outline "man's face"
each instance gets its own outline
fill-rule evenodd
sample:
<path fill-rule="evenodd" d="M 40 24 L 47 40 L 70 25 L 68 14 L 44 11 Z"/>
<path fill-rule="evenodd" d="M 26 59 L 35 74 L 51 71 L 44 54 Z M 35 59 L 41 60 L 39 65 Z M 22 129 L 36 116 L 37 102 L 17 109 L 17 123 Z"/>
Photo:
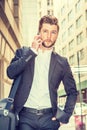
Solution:
<path fill-rule="evenodd" d="M 44 23 L 42 26 L 41 31 L 40 29 L 40 34 L 41 38 L 45 45 L 46 46 L 48 47 L 55 43 L 58 35 L 58 30 L 56 25 L 52 25 L 47 23 Z"/>

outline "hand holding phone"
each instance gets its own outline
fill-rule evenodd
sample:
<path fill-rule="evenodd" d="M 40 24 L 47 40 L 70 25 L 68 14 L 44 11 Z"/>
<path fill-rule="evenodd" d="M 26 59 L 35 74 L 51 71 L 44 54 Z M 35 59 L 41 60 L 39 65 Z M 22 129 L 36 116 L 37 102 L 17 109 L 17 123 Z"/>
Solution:
<path fill-rule="evenodd" d="M 33 42 L 32 43 L 32 48 L 36 50 L 37 52 L 39 48 L 42 43 L 42 39 L 41 39 L 40 35 L 36 35 L 34 38 Z"/>

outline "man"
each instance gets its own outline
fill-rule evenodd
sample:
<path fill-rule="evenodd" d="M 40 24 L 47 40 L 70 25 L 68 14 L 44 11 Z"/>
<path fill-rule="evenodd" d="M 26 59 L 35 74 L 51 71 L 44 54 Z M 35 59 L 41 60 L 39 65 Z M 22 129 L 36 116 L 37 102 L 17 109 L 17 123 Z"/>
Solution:
<path fill-rule="evenodd" d="M 8 77 L 15 80 L 18 76 L 19 75 L 21 75 L 21 81 L 14 100 L 14 111 L 18 112 L 19 114 L 19 121 L 18 130 L 57 130 L 60 126 L 60 124 L 67 123 L 68 123 L 69 119 L 72 114 L 76 101 L 77 97 L 77 93 L 75 81 L 74 82 L 73 76 L 66 58 L 61 57 L 61 56 L 54 52 L 53 51 L 54 45 L 56 41 L 59 31 L 58 19 L 53 16 L 43 16 L 40 20 L 39 24 L 38 35 L 35 36 L 31 47 L 28 48 L 26 47 L 21 48 L 17 50 L 15 56 L 12 60 L 10 65 L 8 66 L 7 71 Z M 58 96 L 57 93 L 58 88 L 61 81 L 63 82 L 67 97 L 64 110 L 61 112 L 59 112 L 57 101 Z"/>

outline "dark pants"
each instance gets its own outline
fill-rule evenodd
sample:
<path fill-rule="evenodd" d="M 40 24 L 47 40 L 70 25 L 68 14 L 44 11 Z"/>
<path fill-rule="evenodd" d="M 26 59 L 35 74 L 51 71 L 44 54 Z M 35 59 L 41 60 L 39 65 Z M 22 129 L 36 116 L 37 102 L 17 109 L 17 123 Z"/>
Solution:
<path fill-rule="evenodd" d="M 51 111 L 50 113 L 38 114 L 34 113 L 23 110 L 22 110 L 19 115 L 19 119 L 18 130 L 58 130 L 58 129 L 60 125 L 59 121 L 58 120 L 52 121 L 52 119 L 53 115 Z"/>

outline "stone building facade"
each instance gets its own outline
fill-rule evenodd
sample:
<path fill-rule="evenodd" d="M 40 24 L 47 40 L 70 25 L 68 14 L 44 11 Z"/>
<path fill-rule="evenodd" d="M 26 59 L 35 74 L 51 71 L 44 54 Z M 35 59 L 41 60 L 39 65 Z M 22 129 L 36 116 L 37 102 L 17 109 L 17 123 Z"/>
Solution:
<path fill-rule="evenodd" d="M 14 53 L 16 49 L 21 47 L 23 39 L 22 40 L 21 29 L 21 7 L 20 0 L 0 0 L 0 99 L 4 97 L 7 97 L 10 89 L 11 87 L 11 83 L 13 82 L 9 79 L 8 78 L 6 74 L 6 69 L 9 64 L 11 60 L 14 55 Z"/>

